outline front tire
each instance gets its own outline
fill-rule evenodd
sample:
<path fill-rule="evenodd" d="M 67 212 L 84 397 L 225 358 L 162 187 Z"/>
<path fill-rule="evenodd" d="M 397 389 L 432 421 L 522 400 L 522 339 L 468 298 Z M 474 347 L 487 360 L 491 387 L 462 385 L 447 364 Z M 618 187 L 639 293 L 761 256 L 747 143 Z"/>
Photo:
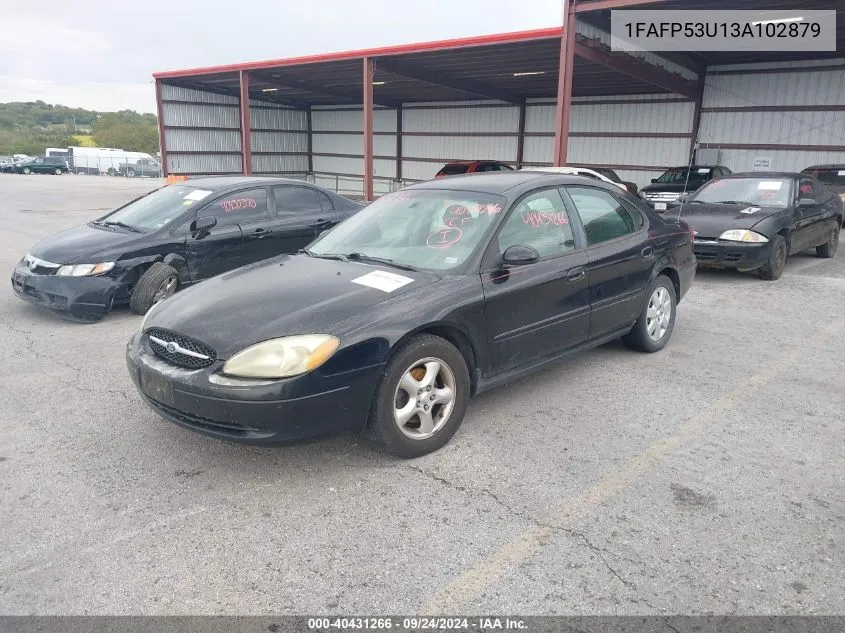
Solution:
<path fill-rule="evenodd" d="M 178 288 L 179 281 L 177 271 L 172 267 L 161 262 L 156 262 L 143 274 L 134 288 L 130 297 L 130 309 L 137 314 L 145 314 L 156 303 L 174 294 Z"/>
<path fill-rule="evenodd" d="M 677 294 L 673 283 L 666 275 L 659 275 L 651 283 L 646 293 L 647 298 L 643 310 L 631 331 L 622 337 L 625 344 L 635 350 L 648 353 L 654 353 L 664 348 L 670 338 L 674 328 L 677 300 Z"/>
<path fill-rule="evenodd" d="M 469 371 L 463 355 L 445 339 L 431 335 L 419 335 L 410 339 L 396 351 L 387 366 L 375 394 L 367 427 L 369 435 L 391 453 L 402 458 L 415 458 L 440 449 L 453 437 L 463 420 L 469 403 L 470 387 Z"/>
<path fill-rule="evenodd" d="M 760 269 L 759 276 L 764 280 L 773 281 L 780 278 L 784 269 L 787 257 L 787 246 L 786 241 L 782 235 L 775 235 L 771 240 L 770 254 L 767 263 Z"/>
<path fill-rule="evenodd" d="M 63 172 L 62 171 L 60 168 L 56 168 L 53 173 L 58 176 L 62 175 Z"/>
<path fill-rule="evenodd" d="M 827 241 L 823 244 L 816 247 L 816 253 L 818 257 L 827 258 L 831 258 L 835 256 L 838 249 L 840 233 L 840 223 L 837 221 L 835 225 L 831 229 Z"/>
<path fill-rule="evenodd" d="M 134 169 L 132 168 L 128 168 L 126 173 L 129 178 L 134 178 L 136 175 L 136 173 Z"/>
<path fill-rule="evenodd" d="M 23 174 L 27 175 L 31 174 L 31 172 L 30 168 L 27 167 L 22 170 L 23 172 Z"/>

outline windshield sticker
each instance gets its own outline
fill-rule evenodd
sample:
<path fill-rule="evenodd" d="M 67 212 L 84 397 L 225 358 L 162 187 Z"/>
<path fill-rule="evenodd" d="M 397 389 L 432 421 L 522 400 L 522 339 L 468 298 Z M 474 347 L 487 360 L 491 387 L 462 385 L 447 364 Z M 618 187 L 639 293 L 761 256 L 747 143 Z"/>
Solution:
<path fill-rule="evenodd" d="M 201 201 L 213 192 L 208 190 L 195 189 L 184 196 L 183 200 L 197 201 Z"/>
<path fill-rule="evenodd" d="M 702 169 L 698 169 L 698 173 L 701 174 L 706 174 L 710 173 L 711 170 L 707 168 L 700 168 Z"/>
<path fill-rule="evenodd" d="M 445 228 L 432 232 L 428 237 L 426 243 L 429 248 L 440 249 L 444 249 L 449 248 L 461 240 L 463 233 L 460 227 L 453 227 Z"/>
<path fill-rule="evenodd" d="M 560 212 L 559 213 L 543 211 L 542 212 L 534 211 L 533 212 L 523 213 L 521 217 L 523 222 L 530 225 L 534 228 L 539 228 L 540 226 L 553 225 L 555 226 L 568 225 L 569 221 L 566 213 Z"/>
<path fill-rule="evenodd" d="M 445 257 L 444 259 L 444 263 L 447 264 L 452 265 L 457 264 L 459 260 L 458 259 L 457 257 Z"/>
<path fill-rule="evenodd" d="M 182 204 L 184 206 L 190 206 L 194 204 L 194 201 L 192 200 L 184 200 Z"/>
<path fill-rule="evenodd" d="M 779 181 L 762 181 L 758 183 L 758 190 L 772 190 L 776 191 L 781 189 L 783 183 Z"/>
<path fill-rule="evenodd" d="M 760 209 L 759 207 L 749 207 L 744 209 L 740 210 L 740 213 L 745 214 L 753 214 L 761 210 Z"/>
<path fill-rule="evenodd" d="M 837 175 L 840 176 L 845 176 L 845 170 L 839 170 Z"/>
<path fill-rule="evenodd" d="M 352 280 L 353 283 L 381 290 L 388 293 L 392 292 L 414 281 L 415 279 L 385 271 L 377 270 Z"/>
<path fill-rule="evenodd" d="M 224 200 L 220 202 L 220 206 L 227 212 L 237 210 L 257 207 L 257 201 L 253 198 L 241 198 L 239 199 Z"/>

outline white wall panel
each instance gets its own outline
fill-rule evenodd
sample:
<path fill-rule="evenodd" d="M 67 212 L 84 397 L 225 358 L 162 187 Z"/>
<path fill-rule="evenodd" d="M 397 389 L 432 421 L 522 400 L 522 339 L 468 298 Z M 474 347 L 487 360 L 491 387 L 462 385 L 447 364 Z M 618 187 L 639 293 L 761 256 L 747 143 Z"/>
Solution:
<path fill-rule="evenodd" d="M 239 109 L 227 106 L 199 104 L 169 103 L 163 103 L 163 121 L 166 126 L 215 127 L 240 128 Z"/>
<path fill-rule="evenodd" d="M 307 171 L 308 164 L 306 155 L 254 155 L 252 158 L 253 173 L 264 173 L 297 172 L 304 175 Z"/>
<path fill-rule="evenodd" d="M 518 107 L 494 107 L 492 108 L 448 108 L 426 109 L 407 109 L 403 111 L 403 131 L 411 132 L 486 133 L 499 132 L 514 133 L 518 131 Z"/>
<path fill-rule="evenodd" d="M 443 165 L 443 163 L 427 162 L 403 160 L 402 167 L 404 179 L 413 180 L 431 180 Z"/>
<path fill-rule="evenodd" d="M 291 130 L 307 130 L 306 112 L 299 110 L 273 109 L 250 107 L 250 127 L 256 129 Z"/>
<path fill-rule="evenodd" d="M 220 155 L 205 155 L 201 154 L 185 155 L 168 155 L 168 172 L 179 174 L 242 174 L 241 156 L 236 154 Z"/>
<path fill-rule="evenodd" d="M 313 156 L 314 173 L 318 173 L 322 172 L 352 174 L 353 175 L 363 174 L 363 158 L 334 157 L 322 156 Z M 394 179 L 396 176 L 396 170 L 395 161 L 386 159 L 374 159 L 374 176 Z"/>
<path fill-rule="evenodd" d="M 331 153 L 363 155 L 363 134 L 322 134 L 314 133 L 312 143 L 314 153 Z M 375 135 L 373 139 L 374 154 L 380 156 L 395 156 L 396 150 L 396 135 Z"/>
<path fill-rule="evenodd" d="M 718 71 L 708 74 L 706 80 L 703 107 L 738 107 L 782 105 L 838 105 L 845 104 L 845 69 L 824 71 L 718 75 Z"/>
<path fill-rule="evenodd" d="M 806 111 L 791 112 L 754 112 L 702 113 L 699 142 L 704 143 L 744 143 L 810 145 L 845 145 L 845 112 Z"/>
<path fill-rule="evenodd" d="M 312 128 L 314 132 L 323 131 L 353 131 L 363 133 L 363 109 L 345 110 L 340 111 L 334 110 L 322 110 L 314 108 L 312 112 Z M 392 110 L 374 110 L 374 132 L 396 132 L 396 112 Z"/>
<path fill-rule="evenodd" d="M 800 171 L 812 165 L 821 164 L 845 164 L 845 152 L 796 150 L 744 149 L 721 149 L 719 162 L 733 171 L 738 172 L 753 171 L 754 156 L 763 156 L 771 158 L 772 169 L 780 171 Z"/>
<path fill-rule="evenodd" d="M 517 147 L 517 137 L 513 136 L 489 137 L 427 136 L 403 136 L 403 156 L 414 158 L 423 158 L 459 160 L 487 159 L 514 162 L 516 157 Z"/>
<path fill-rule="evenodd" d="M 525 131 L 534 133 L 539 132 L 554 132 L 555 122 L 555 105 L 529 105 L 526 106 Z"/>
<path fill-rule="evenodd" d="M 302 134 L 282 132 L 257 132 L 253 131 L 251 134 L 251 141 L 250 143 L 252 152 L 307 152 L 307 134 Z"/>
<path fill-rule="evenodd" d="M 241 151 L 241 138 L 239 130 L 224 131 L 220 130 L 185 129 L 172 129 L 165 129 L 165 144 L 167 151 L 199 152 L 206 151 Z"/>
<path fill-rule="evenodd" d="M 683 103 L 601 104 L 589 105 L 573 104 L 570 125 L 570 132 L 645 132 L 690 133 L 694 115 L 694 103 Z"/>
<path fill-rule="evenodd" d="M 221 103 L 238 104 L 239 100 L 237 97 L 175 86 L 166 84 L 162 84 L 162 99 L 167 100 L 171 100 L 186 101 L 202 103 Z"/>

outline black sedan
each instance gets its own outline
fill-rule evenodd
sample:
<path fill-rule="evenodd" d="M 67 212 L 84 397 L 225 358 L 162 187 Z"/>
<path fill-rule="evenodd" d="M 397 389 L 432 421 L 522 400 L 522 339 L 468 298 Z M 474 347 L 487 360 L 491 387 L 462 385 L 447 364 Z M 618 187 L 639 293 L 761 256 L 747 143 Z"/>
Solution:
<path fill-rule="evenodd" d="M 694 251 L 700 266 L 737 269 L 743 271 L 756 270 L 763 279 L 776 280 L 781 276 L 788 255 L 814 248 L 819 257 L 834 257 L 838 248 L 840 228 L 845 214 L 842 200 L 813 177 L 794 173 L 763 173 L 755 172 L 735 175 L 711 181 L 693 194 L 682 198 L 682 205 L 676 210 L 670 210 L 664 216 L 680 215 L 695 231 Z"/>
<path fill-rule="evenodd" d="M 305 182 L 273 178 L 241 177 L 222 177 L 191 180 L 158 189 L 100 218 L 37 243 L 15 267 L 12 276 L 13 291 L 20 297 L 72 320 L 89 321 L 99 319 L 115 305 L 128 303 L 133 311 L 143 314 L 156 302 L 175 293 L 177 289 L 253 262 L 301 249 L 322 232 L 358 211 L 362 205 Z"/>
<path fill-rule="evenodd" d="M 444 446 L 460 425 L 472 395 L 523 376 L 571 354 L 620 337 L 633 348 L 651 353 L 664 348 L 673 331 L 677 303 L 689 288 L 695 273 L 691 230 L 681 222 L 666 221 L 619 187 L 580 177 L 525 172 L 462 176 L 419 184 L 385 196 L 324 235 L 300 254 L 286 255 L 221 275 L 153 306 L 126 350 L 129 371 L 145 401 L 164 417 L 180 425 L 219 438 L 250 443 L 287 443 L 348 430 L 366 430 L 389 450 L 403 457 L 416 457 Z"/>

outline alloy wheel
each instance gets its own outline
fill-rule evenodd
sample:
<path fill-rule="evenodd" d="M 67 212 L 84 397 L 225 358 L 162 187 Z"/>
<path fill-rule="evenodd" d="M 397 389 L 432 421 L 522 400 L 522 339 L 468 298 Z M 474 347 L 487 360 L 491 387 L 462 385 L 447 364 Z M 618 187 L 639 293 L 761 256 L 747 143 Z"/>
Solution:
<path fill-rule="evenodd" d="M 672 302 L 670 294 L 666 288 L 660 286 L 654 290 L 649 300 L 646 315 L 646 327 L 647 333 L 650 339 L 655 342 L 660 341 L 666 333 L 670 325 L 672 313 Z"/>
<path fill-rule="evenodd" d="M 394 396 L 394 420 L 401 432 L 408 437 L 418 441 L 432 436 L 447 423 L 454 409 L 456 401 L 456 382 L 454 373 L 447 363 L 438 358 L 428 357 L 416 362 L 404 372 L 397 386 Z"/>
<path fill-rule="evenodd" d="M 157 303 L 157 302 L 169 297 L 175 293 L 177 284 L 177 277 L 173 275 L 164 280 L 164 281 L 156 292 L 153 299 L 153 304 Z"/>

